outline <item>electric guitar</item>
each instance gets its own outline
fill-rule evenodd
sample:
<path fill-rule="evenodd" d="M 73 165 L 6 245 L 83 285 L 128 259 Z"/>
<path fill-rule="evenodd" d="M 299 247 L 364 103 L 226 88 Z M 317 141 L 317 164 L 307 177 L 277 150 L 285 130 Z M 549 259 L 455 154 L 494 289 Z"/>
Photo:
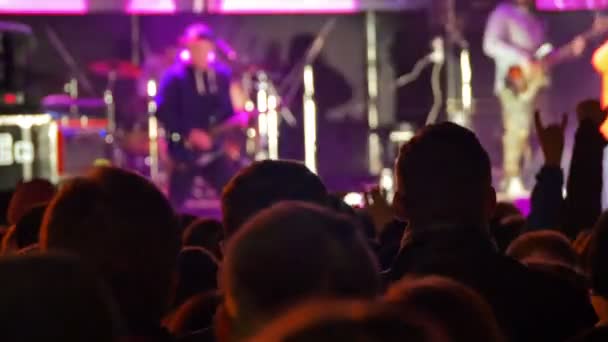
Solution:
<path fill-rule="evenodd" d="M 228 142 L 231 138 L 227 136 L 243 128 L 243 122 L 249 122 L 249 120 L 258 114 L 256 112 L 242 111 L 218 124 L 213 126 L 205 132 L 210 136 L 213 143 L 211 148 L 207 150 L 201 150 L 189 144 L 186 136 L 177 142 L 171 141 L 170 144 L 171 157 L 174 162 L 180 162 L 202 168 L 209 165 L 220 157 L 227 154 Z"/>
<path fill-rule="evenodd" d="M 533 99 L 538 93 L 538 92 L 549 84 L 548 73 L 549 69 L 559 64 L 575 57 L 574 48 L 576 39 L 561 47 L 548 53 L 541 51 L 544 47 L 541 47 L 535 54 L 538 58 L 529 65 L 532 67 L 525 67 L 521 65 L 510 66 L 505 81 L 508 88 L 518 97 L 528 99 Z M 578 36 L 577 39 L 581 39 L 588 41 L 596 38 L 608 32 L 608 17 L 597 16 L 591 29 Z"/>

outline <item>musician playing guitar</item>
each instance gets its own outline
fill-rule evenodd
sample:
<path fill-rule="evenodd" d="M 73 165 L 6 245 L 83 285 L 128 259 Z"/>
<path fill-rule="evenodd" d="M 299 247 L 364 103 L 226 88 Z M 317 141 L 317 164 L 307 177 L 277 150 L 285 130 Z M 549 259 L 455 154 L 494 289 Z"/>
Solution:
<path fill-rule="evenodd" d="M 548 60 L 554 57 L 575 57 L 583 54 L 586 44 L 585 36 L 576 37 L 565 49 L 560 49 L 557 54 L 546 49 L 546 33 L 544 24 L 534 12 L 534 0 L 512 0 L 498 5 L 490 16 L 486 27 L 483 45 L 484 52 L 495 61 L 496 69 L 495 92 L 501 104 L 504 129 L 503 144 L 503 157 L 504 171 L 503 190 L 515 196 L 524 190 L 521 178 L 521 166 L 524 153 L 528 148 L 529 133 L 535 110 L 538 92 L 548 83 L 544 73 L 549 66 Z"/>
<path fill-rule="evenodd" d="M 161 82 L 157 100 L 158 106 L 157 117 L 165 128 L 169 147 L 169 153 L 173 163 L 169 188 L 170 197 L 174 205 L 178 208 L 182 206 L 190 193 L 195 176 L 202 176 L 206 182 L 220 192 L 224 186 L 238 169 L 240 164 L 217 148 L 218 142 L 212 131 L 219 125 L 225 126 L 234 116 L 235 109 L 241 106 L 233 96 L 240 89 L 232 79 L 230 69 L 214 62 L 216 55 L 216 38 L 212 30 L 201 23 L 188 26 L 179 43 L 186 48 L 187 55 L 182 54 L 180 59 L 165 74 Z"/>

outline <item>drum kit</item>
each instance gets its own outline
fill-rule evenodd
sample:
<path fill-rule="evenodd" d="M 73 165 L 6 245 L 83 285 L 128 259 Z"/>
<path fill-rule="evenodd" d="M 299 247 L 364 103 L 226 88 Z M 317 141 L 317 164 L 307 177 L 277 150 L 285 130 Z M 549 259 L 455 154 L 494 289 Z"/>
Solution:
<path fill-rule="evenodd" d="M 65 139 L 75 139 L 74 144 L 84 143 L 83 137 L 97 136 L 102 138 L 106 145 L 104 155 L 97 158 L 117 166 L 132 169 L 141 173 L 148 174 L 146 163 L 149 152 L 149 145 L 148 132 L 140 126 L 125 128 L 117 121 L 115 95 L 115 87 L 116 81 L 136 81 L 142 73 L 139 67 L 127 61 L 117 60 L 99 60 L 88 64 L 88 70 L 92 75 L 104 79 L 106 86 L 101 97 L 80 97 L 78 89 L 78 78 L 72 78 L 64 87 L 64 93 L 46 95 L 41 102 L 42 109 L 53 115 L 57 121 L 59 130 Z"/>
<path fill-rule="evenodd" d="M 45 95 L 41 103 L 44 110 L 55 117 L 60 132 L 70 132 L 71 137 L 96 135 L 103 138 L 107 148 L 104 155 L 97 159 L 105 159 L 107 163 L 138 172 L 150 177 L 160 185 L 166 182 L 167 172 L 171 165 L 162 128 L 156 129 L 157 124 L 154 116 L 155 104 L 150 109 L 150 103 L 154 101 L 154 94 L 136 95 L 139 105 L 136 109 L 130 108 L 133 112 L 137 110 L 135 124 L 126 124 L 117 119 L 116 97 L 122 94 L 115 90 L 116 81 L 140 82 L 148 72 L 128 61 L 110 59 L 94 61 L 86 67 L 90 74 L 103 79 L 106 84 L 102 97 L 81 97 L 78 90 L 79 78 L 73 77 L 64 87 L 64 93 Z M 278 126 L 269 128 L 266 114 L 270 111 L 274 111 L 274 115 L 281 116 L 276 112 L 281 100 L 268 74 L 260 67 L 248 66 L 240 70 L 243 99 L 238 100 L 245 111 L 260 113 L 263 118 L 258 120 L 256 116 L 248 116 L 250 121 L 241 127 L 247 143 L 241 143 L 241 156 L 248 160 L 274 157 L 272 151 L 277 149 L 277 144 Z M 145 82 L 154 82 L 156 88 L 156 80 L 145 80 Z"/>

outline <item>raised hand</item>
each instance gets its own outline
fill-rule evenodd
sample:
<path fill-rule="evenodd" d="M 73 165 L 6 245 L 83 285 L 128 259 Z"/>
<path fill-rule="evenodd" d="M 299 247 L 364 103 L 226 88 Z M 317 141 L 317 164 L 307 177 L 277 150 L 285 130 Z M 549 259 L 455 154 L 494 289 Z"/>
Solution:
<path fill-rule="evenodd" d="M 395 217 L 395 213 L 392 207 L 388 202 L 381 189 L 377 186 L 365 193 L 366 210 L 372 219 L 378 236 L 381 234 L 386 225 L 392 221 Z"/>
<path fill-rule="evenodd" d="M 584 52 L 586 48 L 587 44 L 587 42 L 584 37 L 580 36 L 578 36 L 572 41 L 571 45 L 572 53 L 573 53 L 575 57 L 577 57 L 581 56 Z"/>
<path fill-rule="evenodd" d="M 545 126 L 542 122 L 539 111 L 535 111 L 535 124 L 536 130 L 545 159 L 545 165 L 550 166 L 560 166 L 564 147 L 565 134 L 565 130 L 567 126 L 568 118 L 567 114 L 563 115 L 561 123 Z"/>

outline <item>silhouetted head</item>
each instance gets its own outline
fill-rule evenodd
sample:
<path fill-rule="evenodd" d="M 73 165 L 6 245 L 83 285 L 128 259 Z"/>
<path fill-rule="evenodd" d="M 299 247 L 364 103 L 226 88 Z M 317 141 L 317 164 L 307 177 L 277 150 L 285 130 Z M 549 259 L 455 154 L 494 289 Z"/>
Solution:
<path fill-rule="evenodd" d="M 256 162 L 240 171 L 229 183 L 225 188 L 222 197 L 223 224 L 225 232 L 225 237 L 229 239 L 248 219 L 260 211 L 282 201 L 302 201 L 322 205 L 326 205 L 328 193 L 325 186 L 317 175 L 313 173 L 304 165 L 296 162 L 267 160 L 266 161 Z"/>
<path fill-rule="evenodd" d="M 179 245 L 179 236 L 176 217 L 167 199 L 154 185 L 139 175 L 116 168 L 95 168 L 86 177 L 77 178 L 63 186 L 47 210 L 41 230 L 40 241 L 42 250 L 64 250 L 76 254 L 98 271 L 110 286 L 124 316 L 127 321 L 130 333 L 138 334 L 154 325 L 158 325 L 169 304 L 169 297 Z"/>
<path fill-rule="evenodd" d="M 179 306 L 190 298 L 202 292 L 214 291 L 217 290 L 218 264 L 214 256 L 208 251 L 199 247 L 186 247 L 179 253 L 178 260 L 178 265 L 177 269 L 178 273 L 174 302 L 174 306 Z"/>
<path fill-rule="evenodd" d="M 212 253 L 217 259 L 221 259 L 221 243 L 224 238 L 224 233 L 222 224 L 219 221 L 211 219 L 198 219 L 191 223 L 185 230 L 182 235 L 182 245 L 186 247 L 191 246 L 196 246 L 204 248 Z"/>
<path fill-rule="evenodd" d="M 490 161 L 487 153 L 481 145 L 475 134 L 465 128 L 452 123 L 443 123 L 426 127 L 401 148 L 395 168 L 397 184 L 397 192 L 394 202 L 395 209 L 401 217 L 411 223 L 411 228 L 415 230 L 417 226 L 441 224 L 486 225 L 489 221 L 496 205 L 496 195 L 492 186 Z"/>
<path fill-rule="evenodd" d="M 551 230 L 543 230 L 526 233 L 514 240 L 508 248 L 506 254 L 522 262 L 537 262 L 561 265 L 573 269 L 579 269 L 579 260 L 576 252 L 570 240 L 563 234 L 559 232 Z"/>
<path fill-rule="evenodd" d="M 248 222 L 229 242 L 222 269 L 221 284 L 226 297 L 225 303 L 226 309 L 233 323 L 233 336 L 249 335 L 296 303 L 313 298 L 374 298 L 380 289 L 379 270 L 377 262 L 367 246 L 360 230 L 351 220 L 323 208 L 308 204 L 295 202 L 286 202 L 263 211 Z"/>
<path fill-rule="evenodd" d="M 416 279 L 407 277 L 392 286 L 387 293 L 385 300 L 388 304 L 405 311 L 413 310 L 426 319 L 432 322 L 440 329 L 444 330 L 450 341 L 461 342 L 505 341 L 499 328 L 491 307 L 487 304 L 483 298 L 472 290 L 465 286 L 451 279 L 435 276 L 430 276 Z"/>

